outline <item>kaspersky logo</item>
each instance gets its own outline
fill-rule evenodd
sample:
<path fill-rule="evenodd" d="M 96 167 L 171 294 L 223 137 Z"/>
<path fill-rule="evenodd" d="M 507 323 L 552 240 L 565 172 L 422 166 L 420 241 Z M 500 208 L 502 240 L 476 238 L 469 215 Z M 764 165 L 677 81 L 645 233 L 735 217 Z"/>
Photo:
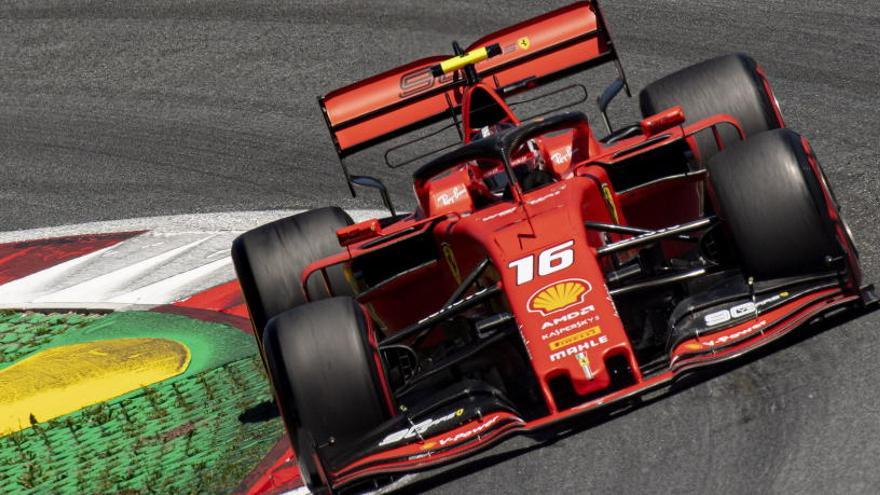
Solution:
<path fill-rule="evenodd" d="M 591 290 L 591 285 L 586 280 L 580 279 L 569 279 L 556 282 L 537 291 L 530 297 L 527 303 L 527 311 L 539 313 L 544 316 L 563 310 L 575 305 L 583 302 L 586 296 Z"/>

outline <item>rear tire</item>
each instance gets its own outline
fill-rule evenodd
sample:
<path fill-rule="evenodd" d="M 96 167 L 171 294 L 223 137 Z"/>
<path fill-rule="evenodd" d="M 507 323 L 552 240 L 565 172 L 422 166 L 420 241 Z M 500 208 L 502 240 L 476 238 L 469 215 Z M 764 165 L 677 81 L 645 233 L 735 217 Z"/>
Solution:
<path fill-rule="evenodd" d="M 232 248 L 232 258 L 258 341 L 267 322 L 273 317 L 306 302 L 305 293 L 298 282 L 304 270 L 309 264 L 342 251 L 336 236 L 336 229 L 353 224 L 352 219 L 339 207 L 326 207 L 309 211 L 266 224 L 243 234 L 234 240 Z M 341 296 L 353 294 L 340 266 L 328 270 L 332 295 Z M 312 301 L 330 297 L 321 276 L 317 275 L 308 280 L 308 288 Z"/>
<path fill-rule="evenodd" d="M 722 113 L 731 115 L 738 120 L 747 136 L 784 126 L 776 112 L 775 100 L 765 87 L 763 77 L 759 74 L 756 62 L 746 54 L 732 54 L 711 59 L 686 68 L 655 81 L 643 89 L 640 94 L 640 105 L 643 116 L 647 117 L 677 105 L 682 107 L 688 124 Z M 710 130 L 696 135 L 700 153 L 704 161 L 718 152 Z M 725 145 L 729 146 L 740 140 L 737 134 L 729 125 L 722 125 L 718 127 Z"/>
<path fill-rule="evenodd" d="M 270 320 L 265 329 L 263 340 L 267 364 L 277 404 L 296 452 L 302 474 L 310 489 L 323 487 L 320 458 L 328 458 L 350 446 L 365 434 L 390 417 L 391 413 L 375 339 L 361 306 L 350 297 L 336 297 L 299 306 Z"/>
<path fill-rule="evenodd" d="M 800 136 L 787 128 L 757 134 L 748 140 L 726 149 L 712 158 L 707 165 L 710 182 L 710 194 L 716 211 L 731 237 L 741 265 L 745 273 L 758 279 L 768 279 L 828 271 L 827 257 L 839 257 L 843 251 L 836 235 L 834 225 L 828 214 L 829 206 L 826 202 L 821 183 L 812 170 Z"/>

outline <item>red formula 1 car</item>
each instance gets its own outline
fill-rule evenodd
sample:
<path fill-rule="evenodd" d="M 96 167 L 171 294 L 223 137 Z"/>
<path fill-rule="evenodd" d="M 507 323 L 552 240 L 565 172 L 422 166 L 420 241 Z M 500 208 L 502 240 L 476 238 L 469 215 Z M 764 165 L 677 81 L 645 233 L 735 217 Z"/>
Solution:
<path fill-rule="evenodd" d="M 458 460 L 514 434 L 528 434 L 587 411 L 618 406 L 668 385 L 688 371 L 741 356 L 830 311 L 874 302 L 872 287 L 862 284 L 858 256 L 828 183 L 806 139 L 786 128 L 762 69 L 747 55 L 722 56 L 680 71 L 649 85 L 639 94 L 643 121 L 612 130 L 605 111 L 611 99 L 628 86 L 597 2 L 580 2 L 492 34 L 450 56 L 428 57 L 327 94 L 319 100 L 350 186 L 379 188 L 391 215 L 355 224 L 339 207 L 322 208 L 264 225 L 237 238 L 231 251 L 276 399 L 306 482 L 312 490 L 337 491 Z M 411 214 L 396 214 L 381 180 L 350 174 L 344 160 L 355 153 L 446 120 L 457 135 L 454 147 L 407 160 L 400 156 L 425 141 L 396 144 L 384 154 L 390 166 L 421 161 L 412 178 L 418 207 Z M 616 65 L 618 77 L 597 101 L 605 126 L 601 136 L 578 111 L 525 119 L 511 109 L 538 98 L 517 96 L 605 62 Z M 546 101 L 558 101 L 561 91 L 587 92 L 577 84 L 549 92 Z"/>

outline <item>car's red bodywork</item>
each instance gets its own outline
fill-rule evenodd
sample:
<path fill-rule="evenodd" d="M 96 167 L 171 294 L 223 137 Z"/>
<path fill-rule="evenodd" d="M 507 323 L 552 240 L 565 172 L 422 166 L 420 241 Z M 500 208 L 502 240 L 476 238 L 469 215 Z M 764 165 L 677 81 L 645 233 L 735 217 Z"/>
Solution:
<path fill-rule="evenodd" d="M 663 386 L 685 371 L 731 358 L 777 339 L 818 314 L 859 299 L 858 280 L 851 280 L 849 292 L 842 287 L 826 288 L 797 295 L 771 311 L 738 324 L 720 328 L 710 334 L 679 343 L 671 352 L 669 369 L 648 377 L 642 376 L 612 298 L 604 283 L 607 266 L 596 250 L 608 240 L 582 228 L 586 220 L 661 228 L 693 220 L 702 215 L 702 173 L 670 179 L 620 195 L 613 190 L 606 170 L 629 149 L 637 148 L 652 138 L 641 135 L 604 148 L 596 141 L 599 154 L 579 163 L 571 163 L 565 180 L 524 195 L 521 205 L 506 203 L 475 211 L 466 196 L 455 203 L 459 210 L 444 210 L 433 216 L 416 215 L 374 233 L 378 238 L 413 229 L 409 236 L 429 228 L 439 243 L 450 247 L 450 259 L 405 274 L 362 299 L 390 330 L 399 329 L 436 311 L 461 281 L 454 273 L 467 274 L 488 254 L 493 266 L 501 267 L 499 283 L 515 317 L 550 414 L 528 422 L 505 411 L 491 414 L 448 432 L 368 456 L 328 474 L 337 485 L 375 474 L 415 470 L 461 457 L 511 433 L 533 430 L 569 417 Z M 517 285 L 517 270 L 509 267 L 512 261 L 537 256 L 551 247 L 571 244 L 574 262 L 563 270 Z M 571 303 L 546 313 L 529 303 L 543 290 L 560 283 L 573 283 L 586 289 Z M 603 363 L 616 354 L 629 360 L 637 382 L 608 395 L 600 394 L 612 381 Z M 594 399 L 560 411 L 549 388 L 551 379 L 566 374 L 580 396 L 600 393 Z M 322 268 L 347 261 L 383 246 L 363 247 L 368 241 L 360 241 L 339 255 L 314 263 L 303 273 L 303 282 Z M 675 127 L 665 130 L 664 138 L 651 145 L 656 147 L 723 122 L 735 123 L 732 118 L 720 116 L 685 128 Z M 429 195 L 423 204 L 431 205 L 437 200 Z"/>
<path fill-rule="evenodd" d="M 463 164 L 443 175 L 416 179 L 414 187 L 419 206 L 415 212 L 387 226 L 374 219 L 339 231 L 345 251 L 311 264 L 302 275 L 302 284 L 334 264 L 350 265 L 394 244 L 421 236 L 431 239 L 440 256 L 412 266 L 362 291 L 357 298 L 386 337 L 447 308 L 449 295 L 487 258 L 494 270 L 483 279 L 491 283 L 463 297 L 456 305 L 491 289 L 501 289 L 503 306 L 514 318 L 545 407 L 545 414 L 525 419 L 508 410 L 487 410 L 463 423 L 430 436 L 419 433 L 406 442 L 379 443 L 325 469 L 326 482 L 337 487 L 378 475 L 422 469 L 462 458 L 512 434 L 533 431 L 581 413 L 624 401 L 664 386 L 686 371 L 733 358 L 773 341 L 830 309 L 860 300 L 861 271 L 827 186 L 823 191 L 841 243 L 849 247 L 845 279 L 835 285 L 819 284 L 792 294 L 782 288 L 765 301 L 753 300 L 749 315 L 734 315 L 706 332 L 678 342 L 670 349 L 667 365 L 647 372 L 638 359 L 605 279 L 618 261 L 632 254 L 631 249 L 615 252 L 616 260 L 601 250 L 634 236 L 583 228 L 587 222 L 639 227 L 649 233 L 697 221 L 705 216 L 705 170 L 690 170 L 617 191 L 608 171 L 630 158 L 684 142 L 699 160 L 694 134 L 713 134 L 720 148 L 724 147 L 718 128 L 731 125 L 745 138 L 734 116 L 718 115 L 687 125 L 679 108 L 643 119 L 640 132 L 605 145 L 585 123 L 542 138 L 541 149 L 555 182 L 527 192 L 513 190 L 513 199 L 480 207 L 481 172 Z M 480 39 L 471 48 L 500 43 L 504 54 L 475 65 L 483 80 L 468 86 L 459 77 L 432 75 L 430 68 L 448 57 L 428 57 L 328 94 L 320 100 L 338 153 L 343 157 L 424 124 L 455 115 L 463 116 L 461 141 L 468 142 L 476 131 L 468 126 L 473 91 L 485 91 L 509 116 L 509 123 L 521 124 L 500 95 L 505 87 L 524 81 L 532 87 L 572 72 L 617 59 L 611 40 L 595 2 L 580 2 Z M 569 381 L 579 399 L 575 404 L 560 404 L 551 384 L 561 376 Z M 612 388 L 615 371 L 606 366 L 613 358 L 627 362 L 632 380 Z M 669 258 L 686 249 L 687 243 L 665 238 L 661 245 Z M 391 414 L 401 414 L 387 391 Z"/>

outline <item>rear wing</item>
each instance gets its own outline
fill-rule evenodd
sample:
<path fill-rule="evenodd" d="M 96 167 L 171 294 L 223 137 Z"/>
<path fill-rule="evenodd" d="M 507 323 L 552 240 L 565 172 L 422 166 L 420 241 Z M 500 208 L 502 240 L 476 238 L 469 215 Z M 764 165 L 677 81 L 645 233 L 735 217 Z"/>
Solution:
<path fill-rule="evenodd" d="M 454 55 L 445 55 L 424 58 L 331 92 L 318 98 L 337 153 L 341 159 L 375 145 L 447 118 L 458 124 L 463 88 L 471 79 L 464 69 L 448 73 L 436 70 L 436 66 Z M 540 86 L 560 78 L 610 62 L 615 62 L 621 79 L 625 85 L 625 77 L 597 0 L 581 1 L 493 33 L 478 40 L 466 49 L 468 53 L 490 46 L 499 45 L 501 53 L 466 67 L 481 80 L 504 95 Z"/>

